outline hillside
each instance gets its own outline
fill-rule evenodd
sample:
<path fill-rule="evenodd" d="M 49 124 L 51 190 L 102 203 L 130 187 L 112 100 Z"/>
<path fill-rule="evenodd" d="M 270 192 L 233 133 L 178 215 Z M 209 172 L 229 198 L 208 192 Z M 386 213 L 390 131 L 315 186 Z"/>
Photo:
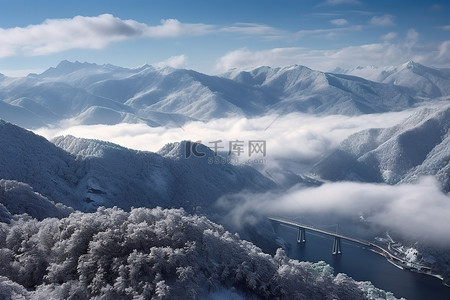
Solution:
<path fill-rule="evenodd" d="M 337 72 L 362 77 L 374 81 L 408 87 L 415 91 L 420 96 L 432 98 L 450 96 L 450 69 L 440 69 L 427 67 L 413 61 L 410 61 L 402 65 L 382 68 L 370 67 L 361 67 L 349 70 L 337 70 Z"/>
<path fill-rule="evenodd" d="M 249 166 L 234 166 L 230 164 L 209 164 L 207 159 L 215 154 L 204 145 L 197 148 L 207 154 L 202 158 L 193 157 L 185 158 L 184 153 L 186 146 L 184 142 L 167 145 L 160 154 L 129 149 L 113 144 L 94 140 L 78 139 L 71 136 L 56 138 L 53 144 L 41 137 L 14 125 L 1 121 L 0 126 L 0 136 L 2 143 L 0 150 L 0 178 L 25 183 L 36 192 L 49 199 L 83 211 L 94 211 L 100 206 L 112 207 L 116 206 L 126 209 L 143 206 L 183 207 L 189 211 L 209 211 L 217 198 L 225 194 L 238 192 L 242 190 L 263 191 L 275 186 L 274 183 Z"/>
<path fill-rule="evenodd" d="M 250 71 L 234 71 L 224 74 L 224 76 L 246 85 L 261 89 L 280 100 L 268 109 L 284 113 L 295 111 L 323 114 L 332 114 L 355 115 L 391 111 L 398 111 L 412 106 L 417 102 L 412 91 L 407 88 L 397 86 L 390 84 L 382 84 L 366 80 L 358 77 L 315 71 L 303 66 L 294 65 L 282 68 L 261 67 Z"/>
<path fill-rule="evenodd" d="M 369 129 L 352 135 L 342 142 L 338 149 L 326 157 L 310 171 L 324 179 L 336 181 L 345 180 L 353 180 L 367 182 L 385 182 L 391 184 L 402 182 L 411 182 L 424 175 L 435 175 L 442 184 L 442 189 L 447 192 L 450 190 L 450 149 L 449 145 L 450 111 L 450 106 L 446 105 L 440 108 L 428 108 L 420 110 L 400 124 L 390 128 L 382 129 Z"/>

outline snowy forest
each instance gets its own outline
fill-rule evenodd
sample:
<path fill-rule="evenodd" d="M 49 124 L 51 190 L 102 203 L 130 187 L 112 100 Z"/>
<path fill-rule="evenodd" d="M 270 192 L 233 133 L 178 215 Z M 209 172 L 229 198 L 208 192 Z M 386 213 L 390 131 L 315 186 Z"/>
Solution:
<path fill-rule="evenodd" d="M 181 209 L 136 208 L 127 213 L 119 208 L 100 208 L 94 213 L 76 212 L 65 218 L 49 218 L 39 221 L 28 216 L 16 216 L 7 223 L 0 223 L 0 299 L 6 299 L 212 299 L 366 299 L 393 298 L 390 294 L 375 288 L 369 282 L 356 282 L 344 274 L 333 276 L 331 267 L 323 262 L 315 263 L 301 262 L 289 259 L 281 248 L 273 257 L 262 252 L 259 248 L 203 217 L 188 214 Z"/>

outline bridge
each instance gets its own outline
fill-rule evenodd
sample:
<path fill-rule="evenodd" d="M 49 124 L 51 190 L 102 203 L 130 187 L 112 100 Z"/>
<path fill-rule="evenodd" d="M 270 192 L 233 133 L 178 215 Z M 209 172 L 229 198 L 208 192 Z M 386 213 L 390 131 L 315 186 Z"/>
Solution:
<path fill-rule="evenodd" d="M 429 267 L 409 262 L 395 255 L 382 247 L 371 242 L 355 238 L 340 234 L 295 222 L 273 217 L 268 217 L 270 221 L 294 228 L 298 228 L 297 243 L 306 243 L 306 230 L 333 237 L 334 238 L 332 250 L 332 255 L 337 255 L 342 254 L 341 240 L 345 240 L 351 242 L 361 245 L 367 248 L 367 249 L 385 257 L 388 261 L 401 268 L 404 268 L 422 273 L 430 274 L 431 270 Z"/>
<path fill-rule="evenodd" d="M 346 240 L 358 244 L 368 247 L 370 247 L 372 243 L 363 240 L 350 237 L 340 234 L 321 229 L 291 221 L 289 221 L 277 218 L 268 218 L 269 220 L 294 228 L 298 228 L 298 232 L 297 241 L 299 243 L 306 243 L 306 230 L 316 232 L 325 235 L 329 236 L 334 237 L 333 247 L 332 252 L 333 255 L 337 255 L 342 253 L 341 240 Z"/>

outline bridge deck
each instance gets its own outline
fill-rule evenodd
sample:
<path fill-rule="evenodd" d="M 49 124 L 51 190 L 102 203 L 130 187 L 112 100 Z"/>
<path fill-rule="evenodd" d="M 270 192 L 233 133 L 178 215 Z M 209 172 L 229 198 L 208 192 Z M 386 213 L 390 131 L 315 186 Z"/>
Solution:
<path fill-rule="evenodd" d="M 326 235 L 334 237 L 338 237 L 344 240 L 350 241 L 356 243 L 361 244 L 368 247 L 372 246 L 372 243 L 363 240 L 350 237 L 340 234 L 320 229 L 310 226 L 295 222 L 291 221 L 289 221 L 277 218 L 268 218 L 269 220 L 281 223 L 282 224 L 297 228 L 304 228 L 308 230 L 320 233 Z"/>
<path fill-rule="evenodd" d="M 344 240 L 350 241 L 356 243 L 361 244 L 368 247 L 373 251 L 379 254 L 385 256 L 389 260 L 399 263 L 406 267 L 413 267 L 417 269 L 423 268 L 428 269 L 428 267 L 413 263 L 407 261 L 391 253 L 385 249 L 373 243 L 363 240 L 350 237 L 340 234 L 320 229 L 310 226 L 295 222 L 281 219 L 277 218 L 273 218 L 269 217 L 268 219 L 272 221 L 277 222 L 289 226 L 297 228 L 304 228 L 304 229 L 320 233 L 326 235 L 334 237 L 338 237 Z"/>

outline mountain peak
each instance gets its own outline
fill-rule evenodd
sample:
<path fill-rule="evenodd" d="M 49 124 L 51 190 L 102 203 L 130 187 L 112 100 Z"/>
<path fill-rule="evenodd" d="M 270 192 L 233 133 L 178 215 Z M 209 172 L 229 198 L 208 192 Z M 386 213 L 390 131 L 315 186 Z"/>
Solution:
<path fill-rule="evenodd" d="M 145 70 L 154 70 L 155 68 L 153 66 L 146 63 L 147 64 L 143 64 L 143 65 L 132 68 L 134 70 L 138 72 Z"/>
<path fill-rule="evenodd" d="M 422 67 L 422 65 L 412 60 L 410 60 L 404 64 L 403 65 L 404 68 L 413 70 L 418 68 Z"/>
<path fill-rule="evenodd" d="M 78 61 L 72 62 L 67 60 L 63 60 L 57 65 L 56 69 L 69 69 L 92 66 L 98 66 L 97 64 L 93 63 L 84 62 L 82 63 L 77 60 Z"/>
<path fill-rule="evenodd" d="M 303 69 L 312 70 L 308 67 L 303 65 L 293 64 L 294 65 L 289 65 L 282 68 L 280 69 L 282 70 L 286 70 L 299 69 Z"/>
<path fill-rule="evenodd" d="M 207 157 L 213 157 L 215 154 L 211 149 L 204 145 L 199 143 L 184 140 L 184 141 L 172 143 L 167 144 L 160 149 L 157 153 L 165 157 L 175 159 L 194 157 L 200 158 Z"/>
<path fill-rule="evenodd" d="M 291 65 L 287 65 L 282 67 L 278 67 L 262 66 L 253 69 L 249 72 L 267 72 L 271 71 L 278 72 L 282 72 L 294 70 L 300 70 L 304 69 L 311 70 L 311 69 L 303 65 L 293 64 Z"/>
<path fill-rule="evenodd" d="M 52 140 L 53 144 L 66 151 L 76 156 L 87 157 L 102 157 L 108 152 L 114 152 L 121 151 L 123 152 L 130 151 L 134 153 L 137 151 L 136 150 L 132 150 L 113 143 L 99 140 L 93 139 L 78 138 L 71 135 L 64 136 L 58 136 Z"/>
<path fill-rule="evenodd" d="M 98 67 L 98 65 L 94 63 L 88 63 L 86 62 L 82 63 L 78 61 L 72 62 L 71 62 L 67 60 L 62 60 L 56 67 L 52 67 L 48 69 L 41 74 L 41 76 L 48 77 L 56 77 L 69 74 L 84 68 L 89 68 Z"/>

